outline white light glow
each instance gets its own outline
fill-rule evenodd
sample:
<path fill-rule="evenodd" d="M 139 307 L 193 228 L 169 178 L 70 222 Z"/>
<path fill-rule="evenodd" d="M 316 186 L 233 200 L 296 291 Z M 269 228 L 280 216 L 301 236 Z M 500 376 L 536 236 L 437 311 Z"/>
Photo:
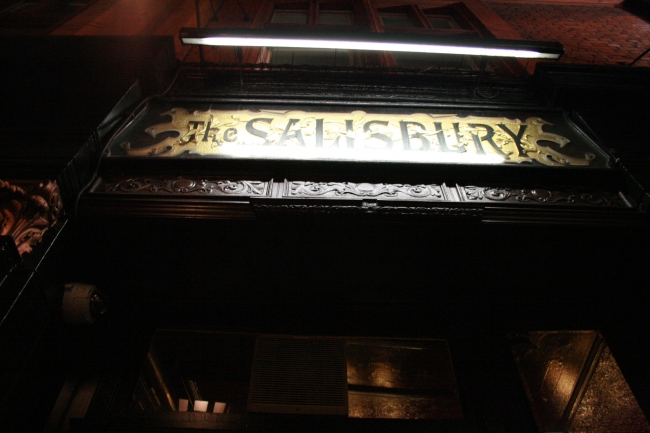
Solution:
<path fill-rule="evenodd" d="M 183 43 L 190 44 L 220 46 L 263 47 L 304 48 L 329 49 L 347 49 L 381 51 L 393 51 L 438 54 L 479 55 L 505 57 L 558 59 L 559 54 L 545 53 L 527 50 L 496 48 L 427 44 L 419 44 L 392 42 L 383 42 L 325 39 L 301 39 L 279 38 L 249 37 L 221 36 L 213 36 L 209 37 L 183 37 Z"/>
<path fill-rule="evenodd" d="M 220 155 L 242 158 L 309 160 L 365 161 L 378 162 L 438 163 L 489 164 L 500 164 L 504 162 L 504 157 L 497 155 L 479 155 L 471 153 L 443 152 L 398 152 L 390 150 L 370 149 L 322 148 L 306 148 L 223 144 L 220 148 Z"/>
<path fill-rule="evenodd" d="M 207 412 L 208 405 L 208 401 L 196 400 L 195 399 L 194 406 L 194 411 L 197 412 Z"/>

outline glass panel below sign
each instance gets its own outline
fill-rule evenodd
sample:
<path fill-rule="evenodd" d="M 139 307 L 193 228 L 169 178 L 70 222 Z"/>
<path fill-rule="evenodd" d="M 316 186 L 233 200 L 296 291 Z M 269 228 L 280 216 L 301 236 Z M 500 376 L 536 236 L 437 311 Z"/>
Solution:
<path fill-rule="evenodd" d="M 204 412 L 212 414 L 276 413 L 341 415 L 353 418 L 432 419 L 462 419 L 462 412 L 448 345 L 446 340 L 284 336 L 232 333 L 162 330 L 157 332 L 151 345 L 129 408 L 129 413 Z"/>
<path fill-rule="evenodd" d="M 601 334 L 594 331 L 543 331 L 511 335 L 512 349 L 540 431 L 604 432 L 647 432 L 650 426 Z"/>
<path fill-rule="evenodd" d="M 355 418 L 435 419 L 460 419 L 462 415 L 457 393 L 455 380 L 447 343 L 442 340 L 387 340 L 351 339 L 347 341 L 348 395 L 349 416 Z"/>

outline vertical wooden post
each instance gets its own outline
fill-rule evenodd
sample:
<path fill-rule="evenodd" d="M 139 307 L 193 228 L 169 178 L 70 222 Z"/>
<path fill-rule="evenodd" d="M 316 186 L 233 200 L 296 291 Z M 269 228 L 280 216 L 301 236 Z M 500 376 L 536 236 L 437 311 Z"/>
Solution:
<path fill-rule="evenodd" d="M 200 9 L 199 4 L 199 0 L 195 0 L 196 16 L 196 24 L 197 28 L 201 28 Z M 202 45 L 199 45 L 199 49 L 200 61 L 202 67 L 204 63 L 204 49 Z"/>

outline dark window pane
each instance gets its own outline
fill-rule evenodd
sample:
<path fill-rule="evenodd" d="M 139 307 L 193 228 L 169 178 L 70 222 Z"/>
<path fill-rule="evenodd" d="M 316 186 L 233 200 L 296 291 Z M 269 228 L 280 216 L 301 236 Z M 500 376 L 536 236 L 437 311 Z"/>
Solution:
<path fill-rule="evenodd" d="M 276 10 L 273 15 L 270 23 L 287 24 L 307 24 L 307 11 L 299 10 Z"/>
<path fill-rule="evenodd" d="M 476 69 L 472 61 L 466 56 L 443 54 L 413 53 L 403 52 L 393 52 L 393 57 L 397 67 L 419 69 L 423 70 L 428 68 L 437 69 L 441 68 L 448 69 L 459 69 L 471 70 Z"/>
<path fill-rule="evenodd" d="M 410 16 L 406 13 L 380 13 L 380 17 L 384 26 L 391 27 L 416 27 L 415 23 Z"/>
<path fill-rule="evenodd" d="M 347 346 L 348 390 L 349 417 L 354 418 L 434 419 L 460 419 L 462 415 L 455 379 L 447 342 L 442 340 L 390 340 L 350 339 Z"/>
<path fill-rule="evenodd" d="M 345 50 L 323 49 L 303 49 L 281 48 L 271 48 L 271 64 L 313 65 L 322 66 L 352 66 L 356 64 L 356 52 Z"/>
<path fill-rule="evenodd" d="M 147 355 L 128 410 L 130 414 L 166 415 L 163 412 L 191 412 L 176 418 L 166 416 L 158 419 L 196 420 L 197 426 L 202 422 L 219 420 L 212 415 L 197 417 L 192 412 L 226 413 L 220 420 L 227 420 L 228 414 L 242 414 L 254 412 L 273 413 L 302 413 L 346 415 L 351 418 L 432 419 L 462 419 L 461 406 L 448 345 L 445 340 L 424 340 L 325 337 L 308 337 L 172 330 L 158 330 Z"/>
<path fill-rule="evenodd" d="M 348 11 L 321 11 L 319 14 L 318 24 L 333 25 L 352 25 L 352 13 Z"/>
<path fill-rule="evenodd" d="M 20 1 L 8 7 L 3 10 L 0 10 L 1 13 L 9 13 L 18 11 L 28 6 L 32 6 L 35 2 L 24 1 Z"/>
<path fill-rule="evenodd" d="M 451 17 L 442 15 L 426 15 L 427 19 L 434 29 L 450 29 L 459 28 L 455 21 Z"/>
<path fill-rule="evenodd" d="M 250 376 L 254 355 L 255 336 L 247 334 L 161 330 L 156 333 L 145 362 L 130 405 L 130 412 L 200 412 L 221 413 L 226 412 L 231 414 L 246 413 Z"/>
<path fill-rule="evenodd" d="M 602 336 L 597 331 L 545 331 L 511 335 L 511 341 L 513 353 L 531 404 L 532 409 L 540 431 L 621 432 L 648 431 L 648 422 Z"/>

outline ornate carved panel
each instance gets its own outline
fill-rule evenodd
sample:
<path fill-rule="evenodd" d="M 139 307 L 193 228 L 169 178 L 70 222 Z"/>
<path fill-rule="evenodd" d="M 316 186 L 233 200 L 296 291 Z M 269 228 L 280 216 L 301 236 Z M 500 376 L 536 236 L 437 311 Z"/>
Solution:
<path fill-rule="evenodd" d="M 55 224 L 62 212 L 62 203 L 58 186 L 55 181 L 46 181 L 35 183 L 20 183 L 21 186 L 0 180 L 0 209 L 2 213 L 0 217 L 0 235 L 11 236 L 16 244 L 18 250 L 21 255 L 31 252 L 34 245 L 40 242 L 45 231 Z"/>
<path fill-rule="evenodd" d="M 458 190 L 462 192 L 463 199 L 467 201 L 484 202 L 514 202 L 536 204 L 554 204 L 611 207 L 617 207 L 624 208 L 630 206 L 620 195 L 606 192 L 599 192 L 569 189 L 561 191 L 537 188 L 533 189 L 524 189 L 474 186 L 457 186 Z"/>
<path fill-rule="evenodd" d="M 92 193 L 139 194 L 170 195 L 236 196 L 268 196 L 272 182 L 250 181 L 210 180 L 202 178 L 179 177 L 175 178 L 151 177 L 136 177 L 120 180 L 103 180 L 93 189 Z"/>
<path fill-rule="evenodd" d="M 299 181 L 290 179 L 278 184 L 271 180 L 224 180 L 195 176 L 159 177 L 133 177 L 98 181 L 88 196 L 87 207 L 93 213 L 192 217 L 201 218 L 253 218 L 257 215 L 286 214 L 350 214 L 363 215 L 422 215 L 435 217 L 480 218 L 489 221 L 545 221 L 614 223 L 626 221 L 632 223 L 640 217 L 631 202 L 621 193 L 594 190 L 547 188 L 524 188 L 437 184 L 430 183 L 408 184 Z M 186 200 L 187 206 L 178 205 Z"/>
<path fill-rule="evenodd" d="M 360 198 L 378 198 L 401 199 L 436 200 L 442 201 L 445 200 L 441 186 L 432 184 L 428 185 L 390 184 L 353 183 L 347 182 L 310 182 L 295 181 L 291 182 L 286 182 L 285 197 L 313 197 Z"/>

